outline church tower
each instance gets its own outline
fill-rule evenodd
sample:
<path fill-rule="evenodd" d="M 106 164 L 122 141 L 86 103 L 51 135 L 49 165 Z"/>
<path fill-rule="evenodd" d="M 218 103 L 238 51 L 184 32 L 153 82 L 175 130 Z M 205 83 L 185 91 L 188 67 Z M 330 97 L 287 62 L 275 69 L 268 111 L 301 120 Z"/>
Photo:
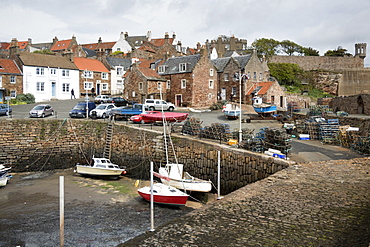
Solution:
<path fill-rule="evenodd" d="M 355 45 L 355 56 L 358 56 L 363 59 L 366 57 L 366 48 L 367 44 L 365 43 L 358 43 L 356 44 Z"/>

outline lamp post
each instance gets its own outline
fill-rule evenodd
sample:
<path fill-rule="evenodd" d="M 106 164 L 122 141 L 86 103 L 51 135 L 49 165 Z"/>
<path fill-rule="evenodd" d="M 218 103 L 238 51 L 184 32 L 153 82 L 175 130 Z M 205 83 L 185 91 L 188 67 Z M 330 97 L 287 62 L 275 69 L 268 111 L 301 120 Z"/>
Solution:
<path fill-rule="evenodd" d="M 86 68 L 84 72 L 85 82 L 85 86 L 84 84 L 86 92 L 85 96 L 86 100 L 86 118 L 88 118 L 88 101 L 89 97 L 88 96 L 87 81 L 87 70 Z"/>
<path fill-rule="evenodd" d="M 239 106 L 240 110 L 239 121 L 239 146 L 242 141 L 242 81 L 243 77 L 249 78 L 248 77 L 248 76 L 244 74 L 243 75 L 240 68 L 239 73 L 237 73 L 236 72 L 235 77 L 237 76 L 239 80 Z"/>

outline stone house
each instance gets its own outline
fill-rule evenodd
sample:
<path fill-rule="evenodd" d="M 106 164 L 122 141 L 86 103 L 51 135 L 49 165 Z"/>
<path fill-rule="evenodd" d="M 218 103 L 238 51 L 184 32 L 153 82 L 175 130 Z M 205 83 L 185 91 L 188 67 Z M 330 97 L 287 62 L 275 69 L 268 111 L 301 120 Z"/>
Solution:
<path fill-rule="evenodd" d="M 158 74 L 165 78 L 167 81 L 167 100 L 174 103 L 177 106 L 200 107 L 208 107 L 217 101 L 217 94 L 218 90 L 217 79 L 217 73 L 216 69 L 210 60 L 206 49 L 202 47 L 200 54 L 187 56 L 175 57 L 171 57 L 158 67 Z"/>
<path fill-rule="evenodd" d="M 166 100 L 167 96 L 166 94 L 167 88 L 166 79 L 165 79 L 156 73 L 155 69 L 147 67 L 141 67 L 139 62 L 137 62 L 132 64 L 132 65 L 125 74 L 124 77 L 125 81 L 124 96 L 128 101 L 133 101 L 141 103 L 145 101 L 145 99 L 150 98 L 160 98 L 160 92 L 162 92 L 162 98 Z"/>
<path fill-rule="evenodd" d="M 60 42 L 56 36 L 53 40 L 53 43 L 50 49 L 51 52 L 60 53 L 68 52 L 72 50 L 72 48 L 78 45 L 77 41 L 75 36 L 72 36 L 72 39 L 64 40 L 60 40 Z"/>
<path fill-rule="evenodd" d="M 238 51 L 238 53 L 243 53 L 247 52 L 248 54 L 247 45 L 247 40 L 245 39 L 241 39 L 235 38 L 234 34 L 230 37 L 229 37 L 225 35 L 220 35 L 217 39 L 217 40 L 206 41 L 206 46 L 209 51 L 211 51 L 214 47 L 217 52 L 219 58 L 225 57 L 225 53 L 229 51 Z"/>
<path fill-rule="evenodd" d="M 75 93 L 79 93 L 78 81 L 79 79 L 78 69 L 74 63 L 69 58 L 60 56 L 39 54 L 24 52 L 12 56 L 14 59 L 17 65 L 23 72 L 23 93 L 30 93 L 34 95 L 36 102 L 47 101 L 54 99 L 71 99 L 71 89 L 74 89 Z"/>
<path fill-rule="evenodd" d="M 17 94 L 19 94 L 23 93 L 23 76 L 21 71 L 17 65 L 14 61 L 15 60 L 5 59 L 0 59 L 0 102 L 5 102 L 5 96 L 10 96 L 11 98 L 15 98 Z"/>
<path fill-rule="evenodd" d="M 258 96 L 262 98 L 263 102 L 275 104 L 280 110 L 285 110 L 287 105 L 287 101 L 286 98 L 285 93 L 277 81 L 267 81 L 263 82 L 253 83 L 252 86 L 247 89 L 246 95 L 248 104 L 252 104 L 252 99 L 254 96 Z"/>
<path fill-rule="evenodd" d="M 219 99 L 224 100 L 235 101 L 239 101 L 240 93 L 239 95 L 240 87 L 242 93 L 241 97 L 243 102 L 247 103 L 246 92 L 254 83 L 264 82 L 269 80 L 269 70 L 265 62 L 261 61 L 257 56 L 256 52 L 252 50 L 252 53 L 247 55 L 236 55 L 232 57 L 217 58 L 211 60 L 214 65 L 217 69 L 218 77 L 218 93 Z M 239 78 L 240 72 L 242 75 L 241 81 Z"/>
<path fill-rule="evenodd" d="M 90 95 L 92 96 L 102 94 L 111 95 L 111 89 L 110 72 L 103 63 L 96 59 L 95 59 L 77 57 L 72 60 L 77 67 L 79 71 L 80 76 L 79 77 L 79 88 L 81 96 Z"/>

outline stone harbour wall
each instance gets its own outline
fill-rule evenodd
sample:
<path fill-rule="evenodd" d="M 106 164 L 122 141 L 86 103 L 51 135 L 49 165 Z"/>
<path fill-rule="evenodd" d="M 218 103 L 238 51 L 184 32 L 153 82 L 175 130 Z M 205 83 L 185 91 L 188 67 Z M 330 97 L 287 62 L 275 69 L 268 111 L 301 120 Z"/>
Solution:
<path fill-rule="evenodd" d="M 14 172 L 36 171 L 72 168 L 77 163 L 86 163 L 94 155 L 99 157 L 103 154 L 106 136 L 107 122 L 97 121 L 75 120 L 68 119 L 62 120 L 48 119 L 36 120 L 32 119 L 28 120 L 7 119 L 0 121 L 0 137 L 2 141 L 0 145 L 0 163 L 7 163 L 11 165 Z M 179 163 L 184 163 L 184 170 L 197 177 L 211 180 L 216 186 L 218 167 L 218 154 L 220 150 L 221 193 L 225 194 L 251 183 L 267 177 L 295 163 L 288 160 L 274 158 L 245 150 L 236 149 L 229 146 L 205 140 L 201 140 L 190 137 L 173 134 L 172 136 L 175 152 L 169 149 L 169 161 L 175 162 L 174 152 Z M 162 132 L 129 126 L 122 124 L 114 124 L 111 148 L 111 161 L 121 166 L 125 166 L 130 177 L 141 179 L 148 179 L 150 162 L 153 161 L 156 170 L 166 162 Z"/>

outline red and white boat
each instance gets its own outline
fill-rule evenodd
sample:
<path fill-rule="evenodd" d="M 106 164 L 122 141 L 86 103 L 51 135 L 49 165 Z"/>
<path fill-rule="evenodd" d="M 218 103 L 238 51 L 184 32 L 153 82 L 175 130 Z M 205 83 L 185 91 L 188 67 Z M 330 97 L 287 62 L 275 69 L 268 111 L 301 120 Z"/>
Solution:
<path fill-rule="evenodd" d="M 153 183 L 153 188 L 151 191 L 151 186 L 141 187 L 143 188 L 138 189 L 138 193 L 146 200 L 150 202 L 151 198 L 151 192 L 153 192 L 153 202 L 158 204 L 162 204 L 176 206 L 183 206 L 187 203 L 188 196 L 187 194 L 171 186 L 160 183 L 155 183 L 154 185 Z"/>
<path fill-rule="evenodd" d="M 144 113 L 140 114 L 141 117 L 144 122 L 155 122 L 159 121 L 164 122 L 162 121 L 169 122 L 181 122 L 187 119 L 188 115 L 188 113 L 168 112 L 153 112 L 146 114 Z"/>

